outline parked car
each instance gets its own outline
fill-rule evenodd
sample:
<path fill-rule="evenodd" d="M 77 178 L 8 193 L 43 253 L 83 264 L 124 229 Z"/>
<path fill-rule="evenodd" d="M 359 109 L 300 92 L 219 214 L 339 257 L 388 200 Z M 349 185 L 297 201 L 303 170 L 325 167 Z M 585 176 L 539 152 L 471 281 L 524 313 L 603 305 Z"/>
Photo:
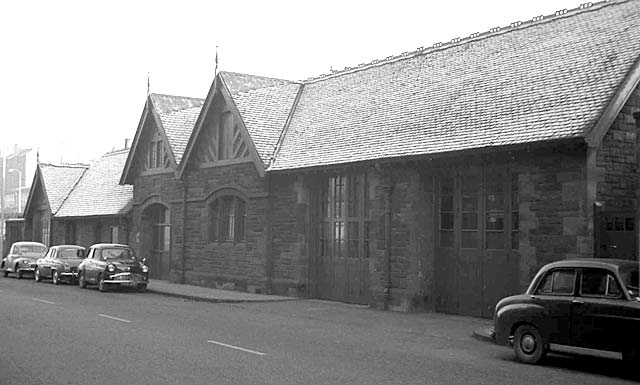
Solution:
<path fill-rule="evenodd" d="M 640 352 L 640 308 L 638 264 L 637 260 L 595 259 L 571 259 L 548 264 L 541 268 L 532 281 L 525 294 L 507 297 L 498 302 L 495 309 L 493 339 L 498 344 L 512 344 L 517 359 L 522 362 L 532 364 L 539 362 L 549 351 L 573 354 L 588 354 L 608 352 L 622 353 L 623 360 L 638 364 Z"/>
<path fill-rule="evenodd" d="M 34 271 L 36 260 L 44 255 L 47 251 L 47 246 L 41 243 L 36 242 L 20 241 L 12 244 L 8 255 L 4 258 L 0 264 L 0 268 L 3 272 L 3 276 L 7 277 L 9 273 L 14 273 L 16 278 L 21 279 L 24 273 L 32 274 Z"/>
<path fill-rule="evenodd" d="M 138 260 L 133 249 L 127 245 L 117 244 L 103 244 L 92 245 L 87 252 L 87 257 L 82 261 L 78 267 L 78 283 L 81 288 L 86 288 L 88 284 L 95 284 L 102 293 L 110 286 L 118 285 L 116 286 L 132 287 L 142 291 L 146 290 L 148 283 L 148 276 L 149 268 L 144 264 L 145 260 Z"/>
<path fill-rule="evenodd" d="M 34 273 L 34 279 L 38 282 L 49 277 L 54 285 L 64 282 L 71 283 L 76 281 L 77 277 L 77 271 L 78 267 L 85 255 L 85 247 L 74 245 L 58 245 L 51 247 L 43 257 L 37 260 Z"/>

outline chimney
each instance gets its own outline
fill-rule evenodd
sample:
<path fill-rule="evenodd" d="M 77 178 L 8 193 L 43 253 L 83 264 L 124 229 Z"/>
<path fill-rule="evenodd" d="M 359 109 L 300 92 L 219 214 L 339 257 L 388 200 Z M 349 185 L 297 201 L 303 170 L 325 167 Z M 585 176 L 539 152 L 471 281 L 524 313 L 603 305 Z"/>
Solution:
<path fill-rule="evenodd" d="M 125 143 L 124 148 L 125 150 L 129 148 L 129 139 L 127 138 L 125 138 Z"/>

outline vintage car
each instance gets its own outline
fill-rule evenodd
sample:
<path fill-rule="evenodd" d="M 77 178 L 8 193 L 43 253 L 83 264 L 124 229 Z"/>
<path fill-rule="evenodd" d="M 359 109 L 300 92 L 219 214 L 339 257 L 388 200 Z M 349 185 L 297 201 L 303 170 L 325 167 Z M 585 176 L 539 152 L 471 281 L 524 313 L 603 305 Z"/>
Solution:
<path fill-rule="evenodd" d="M 93 245 L 88 249 L 87 256 L 78 267 L 78 283 L 81 288 L 86 288 L 88 284 L 95 284 L 101 292 L 106 291 L 109 286 L 116 286 L 132 287 L 142 291 L 146 290 L 148 283 L 148 266 L 144 265 L 145 260 L 138 260 L 133 249 L 127 245 L 102 243 Z"/>
<path fill-rule="evenodd" d="M 498 302 L 495 308 L 493 339 L 498 344 L 512 344 L 517 360 L 534 365 L 550 351 L 572 354 L 598 355 L 611 357 L 618 356 L 631 363 L 638 364 L 640 349 L 640 310 L 638 261 L 628 260 L 586 258 L 564 260 L 548 264 L 541 268 L 532 281 L 525 294 L 507 297 Z"/>
<path fill-rule="evenodd" d="M 21 241 L 13 243 L 6 258 L 4 258 L 0 264 L 0 268 L 3 272 L 3 276 L 7 277 L 9 273 L 14 273 L 16 278 L 21 279 L 24 273 L 32 274 L 34 271 L 36 260 L 44 255 L 47 251 L 47 246 L 41 243 L 35 242 Z"/>
<path fill-rule="evenodd" d="M 37 260 L 34 273 L 34 278 L 38 283 L 43 279 L 51 279 L 53 284 L 56 285 L 62 282 L 71 283 L 77 279 L 77 271 L 78 267 L 85 255 L 85 247 L 74 245 L 58 245 L 50 247 L 45 256 Z"/>

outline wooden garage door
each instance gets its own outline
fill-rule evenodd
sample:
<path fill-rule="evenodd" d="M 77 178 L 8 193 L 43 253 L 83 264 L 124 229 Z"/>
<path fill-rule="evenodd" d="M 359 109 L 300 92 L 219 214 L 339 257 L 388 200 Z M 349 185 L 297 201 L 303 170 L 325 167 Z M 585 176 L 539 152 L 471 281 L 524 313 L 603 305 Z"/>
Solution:
<path fill-rule="evenodd" d="M 518 249 L 518 203 L 519 205 L 517 174 L 506 172 L 508 170 L 489 167 L 483 167 L 448 170 L 438 178 L 438 206 L 436 222 L 436 262 L 435 266 L 436 288 L 436 309 L 442 312 L 465 315 L 491 317 L 496 302 L 501 298 L 514 292 L 517 284 Z"/>
<path fill-rule="evenodd" d="M 318 196 L 318 248 L 317 252 L 318 270 L 318 293 L 320 298 L 356 303 L 368 304 L 369 294 L 369 270 L 370 230 L 368 192 L 368 185 L 366 175 L 348 175 L 346 176 L 333 176 L 323 180 Z"/>

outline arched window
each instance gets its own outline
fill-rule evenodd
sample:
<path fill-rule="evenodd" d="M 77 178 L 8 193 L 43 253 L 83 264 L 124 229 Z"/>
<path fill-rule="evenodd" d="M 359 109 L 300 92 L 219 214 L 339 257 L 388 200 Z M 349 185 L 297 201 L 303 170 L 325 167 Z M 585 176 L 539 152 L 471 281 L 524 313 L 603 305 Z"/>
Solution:
<path fill-rule="evenodd" d="M 208 229 L 209 237 L 209 241 L 214 242 L 214 241 L 221 242 L 230 241 L 237 242 L 244 241 L 246 236 L 246 202 L 242 199 L 234 195 L 225 195 L 216 198 L 209 203 L 209 224 Z"/>

